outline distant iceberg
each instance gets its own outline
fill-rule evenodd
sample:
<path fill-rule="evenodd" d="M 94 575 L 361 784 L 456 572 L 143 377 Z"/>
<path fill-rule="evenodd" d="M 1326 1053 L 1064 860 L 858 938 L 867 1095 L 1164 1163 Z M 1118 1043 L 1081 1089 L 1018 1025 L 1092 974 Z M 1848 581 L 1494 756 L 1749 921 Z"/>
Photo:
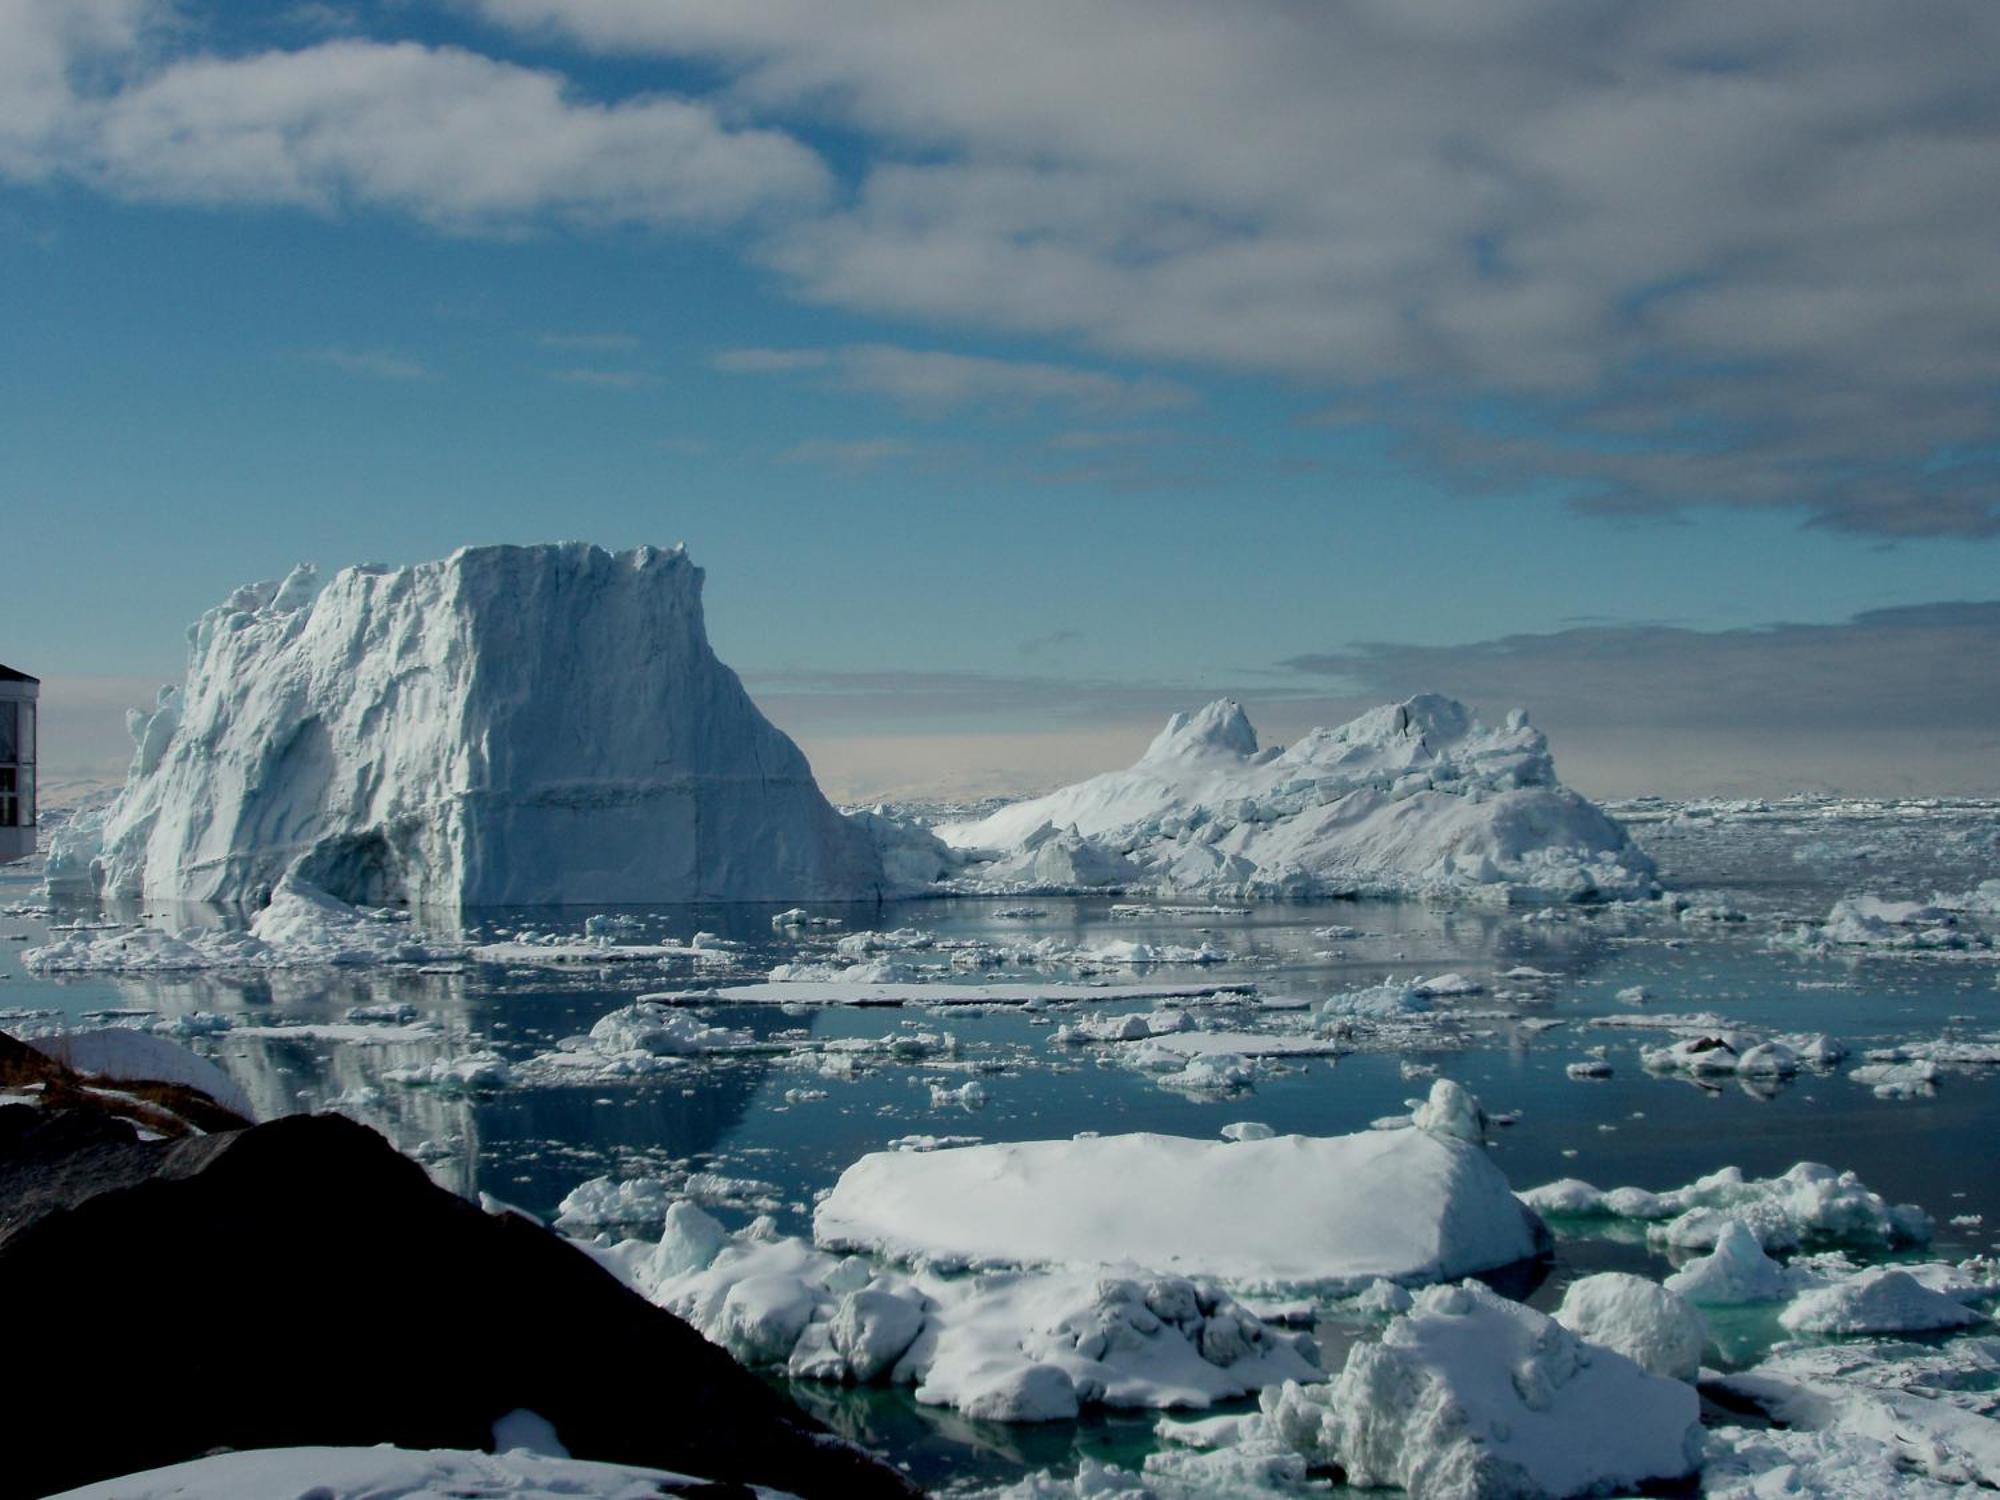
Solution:
<path fill-rule="evenodd" d="M 463 548 L 439 563 L 343 569 L 322 587 L 313 568 L 241 589 L 194 624 L 187 681 L 132 721 L 137 750 L 127 785 L 102 818 L 74 831 L 49 865 L 58 878 L 89 881 L 105 895 L 262 905 L 287 875 L 349 903 L 437 906 L 876 898 L 885 884 L 875 834 L 828 804 L 798 747 L 764 718 L 705 637 L 701 573 L 680 548 L 611 553 L 583 543 Z"/>
<path fill-rule="evenodd" d="M 1262 747 L 1243 709 L 1228 699 L 1171 719 L 1139 762 L 973 820 L 945 824 L 934 830 L 949 846 L 986 860 L 965 870 L 966 882 L 1007 889 L 1125 888 L 1165 893 L 1305 898 L 1365 894 L 1450 894 L 1484 886 L 1536 900 L 1626 899 L 1652 893 L 1655 867 L 1618 822 L 1558 781 L 1545 737 L 1516 710 L 1498 730 L 1485 728 L 1461 704 L 1435 694 L 1376 708 L 1339 728 L 1313 730 L 1290 748 Z"/>

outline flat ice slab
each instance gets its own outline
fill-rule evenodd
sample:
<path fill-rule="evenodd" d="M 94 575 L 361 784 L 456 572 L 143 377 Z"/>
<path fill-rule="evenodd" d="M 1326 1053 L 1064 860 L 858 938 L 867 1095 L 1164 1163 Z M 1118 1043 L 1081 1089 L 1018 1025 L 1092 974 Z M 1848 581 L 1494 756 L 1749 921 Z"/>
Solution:
<path fill-rule="evenodd" d="M 1237 1142 L 1197 1140 L 1151 1133 L 980 1146 L 926 1153 L 872 1153 L 849 1167 L 815 1214 L 815 1238 L 825 1248 L 871 1250 L 904 1260 L 971 1265 L 1134 1265 L 1184 1275 L 1206 1275 L 1243 1290 L 1352 1289 L 1382 1278 L 1403 1282 L 1435 1281 L 1495 1269 L 1536 1255 L 1546 1241 L 1539 1220 L 1516 1201 L 1499 1170 L 1478 1146 L 1413 1129 L 1325 1138 L 1292 1135 Z"/>
<path fill-rule="evenodd" d="M 791 1004 L 873 1006 L 916 1006 L 940 1004 L 1024 1005 L 1034 1003 L 1143 1001 L 1161 999 L 1200 999 L 1228 993 L 1246 993 L 1254 987 L 1247 983 L 1143 984 L 1085 985 L 1060 980 L 982 984 L 794 980 L 757 982 L 686 991 L 649 994 L 640 998 L 665 1003 L 704 1004 Z"/>

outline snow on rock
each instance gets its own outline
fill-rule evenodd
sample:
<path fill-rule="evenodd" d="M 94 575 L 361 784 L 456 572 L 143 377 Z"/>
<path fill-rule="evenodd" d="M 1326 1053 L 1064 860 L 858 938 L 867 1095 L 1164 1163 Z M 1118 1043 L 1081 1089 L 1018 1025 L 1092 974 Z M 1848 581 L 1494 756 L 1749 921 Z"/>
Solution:
<path fill-rule="evenodd" d="M 795 1378 L 913 1385 L 918 1400 L 993 1421 L 1028 1422 L 1073 1418 L 1086 1407 L 1204 1407 L 1282 1382 L 1323 1378 L 1312 1340 L 1273 1330 L 1210 1283 L 1181 1277 L 1071 1270 L 962 1277 L 898 1270 L 775 1234 L 760 1224 L 732 1236 L 700 1209 L 682 1202 L 671 1207 L 658 1249 L 631 1240 L 607 1253 L 641 1291 L 750 1364 L 784 1367 Z"/>
<path fill-rule="evenodd" d="M 1986 1319 L 1950 1296 L 1928 1288 L 1906 1270 L 1886 1266 L 1873 1268 L 1835 1283 L 1805 1291 L 1780 1314 L 1780 1323 L 1791 1332 L 1832 1335 L 1928 1332 L 1965 1327 Z"/>
<path fill-rule="evenodd" d="M 1688 1250 L 1714 1248 L 1731 1222 L 1742 1224 L 1764 1249 L 1792 1250 L 1810 1242 L 1877 1248 L 1928 1242 L 1932 1232 L 1930 1217 L 1915 1205 L 1892 1205 L 1861 1182 L 1857 1175 L 1814 1163 L 1799 1163 L 1777 1178 L 1751 1179 L 1738 1167 L 1726 1167 L 1684 1187 L 1663 1192 L 1630 1187 L 1602 1191 L 1578 1179 L 1565 1179 L 1523 1192 L 1521 1200 L 1540 1213 L 1653 1221 L 1648 1237 L 1668 1246 Z"/>
<path fill-rule="evenodd" d="M 829 1248 L 865 1249 L 919 1264 L 1049 1266 L 1139 1265 L 1167 1273 L 1205 1275 L 1242 1290 L 1358 1289 L 1378 1278 L 1409 1282 L 1437 1280 L 1497 1268 L 1540 1254 L 1547 1240 L 1539 1219 L 1523 1210 L 1484 1151 L 1462 1139 L 1413 1129 L 1324 1138 L 1291 1135 L 1223 1142 L 1138 1134 L 987 1145 L 925 1154 L 873 1153 L 850 1166 L 816 1210 L 815 1237 Z"/>
<path fill-rule="evenodd" d="M 1350 1486 L 1402 1486 L 1414 1500 L 1507 1500 L 1617 1493 L 1694 1472 L 1702 1456 L 1698 1398 L 1689 1384 L 1650 1373 L 1620 1353 L 1588 1343 L 1546 1316 L 1469 1281 L 1420 1291 L 1410 1312 L 1392 1320 L 1380 1341 L 1355 1344 L 1340 1375 L 1326 1388 L 1285 1387 L 1266 1419 L 1294 1448 L 1344 1469 Z"/>
<path fill-rule="evenodd" d="M 1740 1222 L 1732 1220 L 1720 1226 L 1709 1254 L 1689 1262 L 1667 1278 L 1664 1286 L 1694 1305 L 1728 1306 L 1785 1300 L 1790 1296 L 1798 1281 L 1785 1267 L 1765 1254 L 1757 1236 Z"/>
<path fill-rule="evenodd" d="M 1517 711 L 1500 729 L 1486 729 L 1452 699 L 1427 695 L 1376 709 L 1337 729 L 1315 729 L 1288 749 L 1262 748 L 1241 706 L 1226 700 L 1172 718 L 1138 763 L 973 820 L 944 824 L 935 831 L 947 844 L 988 861 L 963 873 L 970 883 L 1009 888 L 1147 887 L 1162 892 L 1257 896 L 1451 893 L 1491 886 L 1543 901 L 1623 898 L 1651 893 L 1654 867 L 1617 822 L 1557 781 L 1545 739 Z"/>
<path fill-rule="evenodd" d="M 504 1495 L 516 1500 L 656 1500 L 662 1495 L 706 1488 L 702 1481 L 666 1471 L 546 1455 L 518 1447 L 502 1453 L 438 1450 L 416 1451 L 385 1446 L 361 1448 L 301 1447 L 225 1452 L 64 1492 L 62 1500 L 265 1500 L 280 1496 L 310 1497 L 314 1500 L 452 1500 L 456 1497 Z M 758 1486 L 740 1492 L 764 1500 L 786 1500 L 782 1492 Z"/>
<path fill-rule="evenodd" d="M 133 724 L 139 746 L 126 786 L 104 818 L 93 877 L 104 893 L 261 905 L 288 873 L 347 902 L 457 905 L 873 897 L 885 887 L 881 860 L 868 829 L 844 819 L 824 800 L 797 746 L 767 722 L 707 643 L 701 603 L 702 573 L 679 548 L 610 553 L 586 544 L 472 547 L 412 568 L 345 568 L 322 588 L 312 567 L 238 591 L 194 625 L 186 684 Z"/>
<path fill-rule="evenodd" d="M 1643 1277 L 1619 1272 L 1606 1272 L 1581 1278 L 1569 1285 L 1553 1318 L 1579 1337 L 1622 1354 L 1653 1374 L 1686 1381 L 1696 1380 L 1707 1335 L 1705 1318 L 1691 1303 L 1673 1291 Z"/>
<path fill-rule="evenodd" d="M 152 1081 L 180 1084 L 197 1090 L 244 1119 L 255 1120 L 258 1115 L 245 1090 L 216 1064 L 161 1036 L 132 1027 L 105 1027 L 20 1036 L 27 1045 L 82 1074 L 118 1081 Z"/>

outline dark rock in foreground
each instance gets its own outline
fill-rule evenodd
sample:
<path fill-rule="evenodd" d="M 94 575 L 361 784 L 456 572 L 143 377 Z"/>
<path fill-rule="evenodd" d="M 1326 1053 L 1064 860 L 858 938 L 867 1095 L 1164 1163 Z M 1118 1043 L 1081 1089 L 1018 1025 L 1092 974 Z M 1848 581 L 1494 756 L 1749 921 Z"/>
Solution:
<path fill-rule="evenodd" d="M 807 1497 L 905 1497 L 915 1493 L 896 1472 L 836 1439 L 678 1319 L 642 1300 L 573 1246 L 516 1214 L 491 1215 L 443 1190 L 374 1132 L 336 1115 L 302 1116 L 218 1134 L 142 1143 L 128 1123 L 99 1112 L 14 1105 L 0 1108 L 0 1286 L 7 1294 L 12 1379 L 0 1496 L 34 1496 L 227 1448 L 391 1443 L 414 1449 L 490 1447 L 494 1420 L 524 1407 L 547 1419 L 574 1455 L 771 1486 Z"/>

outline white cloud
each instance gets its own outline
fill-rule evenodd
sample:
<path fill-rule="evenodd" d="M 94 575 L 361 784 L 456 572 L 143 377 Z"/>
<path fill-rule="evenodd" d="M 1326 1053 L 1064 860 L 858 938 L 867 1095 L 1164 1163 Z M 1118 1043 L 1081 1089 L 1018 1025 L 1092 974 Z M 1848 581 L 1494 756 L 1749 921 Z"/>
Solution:
<path fill-rule="evenodd" d="M 0 173 L 23 178 L 64 172 L 124 198 L 175 203 L 291 206 L 328 214 L 356 207 L 401 212 L 436 228 L 507 232 L 555 219 L 583 227 L 716 225 L 820 202 L 830 179 L 815 154 L 782 131 L 726 126 L 708 103 L 656 94 L 607 104 L 579 97 L 562 76 L 454 48 L 342 38 L 294 50 L 231 56 L 192 54 L 155 58 L 139 49 L 141 22 L 161 7 L 103 1 L 0 0 L 0 133 Z"/>
<path fill-rule="evenodd" d="M 1188 407 L 1197 399 L 1186 386 L 1153 377 L 1129 378 L 1075 366 L 873 344 L 856 344 L 833 349 L 747 349 L 723 351 L 713 359 L 717 369 L 736 374 L 790 374 L 825 370 L 838 388 L 886 397 L 918 412 L 938 415 L 969 408 L 1014 415 L 1045 408 L 1085 417 L 1129 417 Z"/>
<path fill-rule="evenodd" d="M 832 7 L 796 0 L 475 0 L 490 18 L 599 49 L 701 58 L 728 69 L 738 106 L 762 119 L 834 120 L 871 144 L 856 191 L 832 212 L 788 220 L 766 253 L 803 296 L 852 310 L 1066 338 L 1119 358 L 1189 360 L 1296 376 L 1341 397 L 1348 413 L 1401 427 L 1452 474 L 1511 484 L 1554 476 L 1603 509 L 1654 510 L 1697 504 L 1800 508 L 1820 523 L 1881 534 L 1999 532 L 2000 301 L 1989 294 L 2000 198 L 1986 187 L 2000 143 L 2000 10 L 1984 0 L 1942 0 L 1916 9 L 1852 4 L 1723 7 L 1696 0 L 1610 7 L 1573 0 L 1358 0 L 1354 3 L 900 0 Z"/>

